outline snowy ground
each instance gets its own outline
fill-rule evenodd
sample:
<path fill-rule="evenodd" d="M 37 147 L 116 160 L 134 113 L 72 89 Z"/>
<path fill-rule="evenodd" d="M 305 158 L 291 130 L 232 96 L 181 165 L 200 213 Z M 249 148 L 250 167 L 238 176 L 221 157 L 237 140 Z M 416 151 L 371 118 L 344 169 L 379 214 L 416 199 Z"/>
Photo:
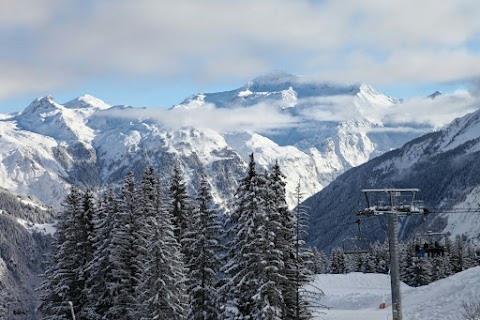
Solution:
<path fill-rule="evenodd" d="M 353 273 L 343 275 L 318 275 L 313 283 L 315 287 L 322 289 L 325 294 L 321 302 L 332 309 L 324 310 L 322 314 L 318 314 L 316 319 L 329 320 L 379 320 L 392 319 L 391 311 L 390 282 L 388 275 Z M 475 294 L 480 295 L 480 267 L 476 267 L 423 287 L 413 288 L 403 284 L 402 291 L 403 319 L 412 320 L 436 320 L 440 319 L 451 320 L 461 320 L 462 301 L 469 301 Z M 386 298 L 387 309 L 378 309 L 384 294 Z"/>
<path fill-rule="evenodd" d="M 36 231 L 42 233 L 46 235 L 48 234 L 53 236 L 56 231 L 55 223 L 34 224 L 34 223 L 25 220 L 20 218 L 17 218 L 17 222 L 23 226 L 29 231 L 32 232 Z"/>

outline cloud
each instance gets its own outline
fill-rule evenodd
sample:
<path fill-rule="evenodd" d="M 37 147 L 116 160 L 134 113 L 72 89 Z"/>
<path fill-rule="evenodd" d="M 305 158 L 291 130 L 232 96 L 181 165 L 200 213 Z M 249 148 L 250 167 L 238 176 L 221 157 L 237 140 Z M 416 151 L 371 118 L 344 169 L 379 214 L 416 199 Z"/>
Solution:
<path fill-rule="evenodd" d="M 408 132 L 420 134 L 433 129 L 438 129 L 448 124 L 454 119 L 479 109 L 479 98 L 466 91 L 460 90 L 450 94 L 442 94 L 433 99 L 426 97 L 409 99 L 397 104 L 382 107 L 363 105 L 359 108 L 359 104 L 352 95 L 343 95 L 300 99 L 297 104 L 295 112 L 291 113 L 281 108 L 281 101 L 271 101 L 247 107 L 237 106 L 232 106 L 228 108 L 217 108 L 212 104 L 207 104 L 191 109 L 184 109 L 180 108 L 168 110 L 160 109 L 138 109 L 111 111 L 111 116 L 129 119 L 154 119 L 169 129 L 194 128 L 212 129 L 221 132 L 242 131 L 250 131 L 262 133 L 270 133 L 301 125 L 308 129 L 309 121 L 327 121 L 338 122 L 356 120 L 374 119 L 376 123 L 381 123 L 384 127 L 375 127 L 370 131 L 383 132 Z"/>
<path fill-rule="evenodd" d="M 259 104 L 249 107 L 242 107 L 223 109 L 217 108 L 209 103 L 200 107 L 192 109 L 139 109 L 135 108 L 129 109 L 114 109 L 104 111 L 108 116 L 130 120 L 140 120 L 144 121 L 150 119 L 154 120 L 163 125 L 167 129 L 176 130 L 184 128 L 211 129 L 219 132 L 248 131 L 264 133 L 287 128 L 297 125 L 299 120 L 281 111 L 278 107 L 264 104 Z"/>
<path fill-rule="evenodd" d="M 57 10 L 61 9 L 71 1 L 67 0 L 51 0 L 29 1 L 2 0 L 0 4 L 0 26 L 12 28 L 37 28 L 46 24 L 54 18 L 54 15 Z"/>
<path fill-rule="evenodd" d="M 479 109 L 479 99 L 475 96 L 466 91 L 457 91 L 451 94 L 442 94 L 434 99 L 428 98 L 416 98 L 407 100 L 391 109 L 386 111 L 382 116 L 384 124 L 404 124 L 404 123 L 429 125 L 437 129 L 448 124 L 454 119 Z"/>
<path fill-rule="evenodd" d="M 387 84 L 401 84 L 408 83 L 412 81 L 442 83 L 453 82 L 480 74 L 480 57 L 477 53 L 473 53 L 464 48 L 448 50 L 430 50 L 423 49 L 411 50 L 399 49 L 391 54 L 384 60 L 378 61 L 372 56 L 362 52 L 355 52 L 349 55 L 348 62 L 341 75 L 335 70 L 325 72 L 324 76 L 331 80 L 341 81 L 347 78 L 368 83 Z"/>
<path fill-rule="evenodd" d="M 397 104 L 385 105 L 369 104 L 368 101 L 358 102 L 355 97 L 350 95 L 342 95 L 327 97 L 321 97 L 301 99 L 298 103 L 300 119 L 322 121 L 332 121 L 367 120 L 384 125 L 384 127 L 375 128 L 374 131 L 396 131 L 425 132 L 427 128 L 436 129 L 448 124 L 454 119 L 479 109 L 480 107 L 480 97 L 468 91 L 462 90 L 458 90 L 452 93 L 447 93 L 439 95 L 434 99 L 427 97 L 419 97 L 405 100 Z"/>
<path fill-rule="evenodd" d="M 375 84 L 418 82 L 442 82 L 474 77 L 480 74 L 480 53 L 472 48 L 472 41 L 478 41 L 480 2 L 472 0 L 418 1 L 410 0 L 398 1 L 368 0 L 355 2 L 343 0 L 310 1 L 306 0 L 223 1 L 217 0 L 168 0 L 164 1 L 146 0 L 131 1 L 127 0 L 80 1 L 64 0 L 4 0 L 0 6 L 0 43 L 3 49 L 0 55 L 0 65 L 18 66 L 10 72 L 14 76 L 0 75 L 0 83 L 6 83 L 13 78 L 16 85 L 14 90 L 0 89 L 0 97 L 31 91 L 36 88 L 28 78 L 44 80 L 40 87 L 54 88 L 70 86 L 100 77 L 172 79 L 187 78 L 206 83 L 226 80 L 243 80 L 271 69 L 281 69 L 299 73 L 316 74 L 327 80 L 347 82 L 361 81 Z M 29 66 L 29 73 L 25 74 L 25 66 Z"/>
<path fill-rule="evenodd" d="M 0 99 L 4 99 L 18 94 L 22 94 L 26 92 L 41 93 L 45 94 L 49 90 L 55 87 L 64 86 L 66 82 L 70 81 L 71 77 L 62 73 L 61 70 L 53 72 L 46 67 L 34 65 L 18 63 L 11 63 L 9 64 L 0 62 Z"/>
<path fill-rule="evenodd" d="M 390 133 L 388 132 L 397 133 L 412 133 L 417 135 L 418 136 L 425 134 L 429 132 L 430 132 L 429 128 L 424 128 L 426 127 L 419 128 L 404 126 L 398 126 L 394 127 L 388 126 L 384 126 L 386 127 L 377 127 L 369 128 L 368 131 L 370 133 Z"/>
<path fill-rule="evenodd" d="M 480 98 L 480 77 L 477 77 L 469 79 L 467 83 L 469 92 L 476 97 Z"/>
<path fill-rule="evenodd" d="M 354 100 L 354 96 L 350 95 L 336 95 L 338 96 L 319 97 L 299 99 L 298 103 L 300 116 L 306 120 L 323 121 L 333 121 L 364 120 L 364 116 L 359 111 L 355 105 Z"/>

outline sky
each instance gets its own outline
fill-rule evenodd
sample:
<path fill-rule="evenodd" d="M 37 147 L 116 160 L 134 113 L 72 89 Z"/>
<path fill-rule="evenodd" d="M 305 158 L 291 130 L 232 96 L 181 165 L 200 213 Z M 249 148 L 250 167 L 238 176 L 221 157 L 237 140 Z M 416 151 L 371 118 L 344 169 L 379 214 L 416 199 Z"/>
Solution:
<path fill-rule="evenodd" d="M 241 1 L 213 0 L 101 0 L 0 0 L 0 113 L 21 111 L 38 96 L 52 95 L 57 102 L 65 102 L 83 94 L 91 94 L 113 105 L 118 104 L 153 107 L 168 107 L 197 92 L 214 92 L 235 89 L 259 75 L 276 70 L 314 77 L 320 81 L 344 83 L 368 83 L 387 95 L 403 98 L 428 95 L 436 90 L 451 92 L 461 88 L 477 92 L 480 66 L 480 2 L 473 0 L 405 0 L 399 1 L 369 0 L 352 1 L 342 0 L 248 0 Z"/>

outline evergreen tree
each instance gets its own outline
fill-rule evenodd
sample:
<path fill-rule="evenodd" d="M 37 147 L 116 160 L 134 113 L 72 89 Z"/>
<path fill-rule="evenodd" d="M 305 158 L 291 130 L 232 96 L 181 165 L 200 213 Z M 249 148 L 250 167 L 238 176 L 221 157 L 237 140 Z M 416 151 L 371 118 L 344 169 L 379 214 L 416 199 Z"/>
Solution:
<path fill-rule="evenodd" d="M 144 274 L 151 257 L 149 251 L 150 241 L 152 241 L 152 234 L 154 231 L 152 228 L 152 223 L 155 223 L 154 218 L 159 210 L 156 210 L 157 204 L 160 198 L 158 180 L 155 174 L 155 169 L 151 166 L 147 166 L 142 176 L 140 186 L 135 191 L 136 195 L 135 202 L 135 219 L 133 222 L 133 246 L 136 256 L 133 266 L 136 281 L 135 284 L 135 304 L 139 305 L 146 301 L 140 295 L 140 287 L 144 287 L 143 280 Z M 139 319 L 143 316 L 147 316 L 143 312 L 145 308 L 137 308 L 136 313 L 136 318 Z"/>
<path fill-rule="evenodd" d="M 421 286 L 426 285 L 432 282 L 431 274 L 432 266 L 430 260 L 427 256 L 422 258 L 413 258 L 413 263 L 409 270 L 409 274 L 410 276 L 408 280 L 409 284 L 416 286 Z"/>
<path fill-rule="evenodd" d="M 114 219 L 118 216 L 118 206 L 113 190 L 108 190 L 100 205 L 94 217 L 94 235 L 93 242 L 94 254 L 92 260 L 87 266 L 86 270 L 88 271 L 90 276 L 87 280 L 87 286 L 88 290 L 87 295 L 89 299 L 86 314 L 86 319 L 102 319 L 103 315 L 108 313 L 113 304 L 114 299 L 114 295 L 111 289 L 115 284 L 116 278 L 113 272 L 113 265 L 111 260 L 113 247 L 111 241 L 113 230 L 115 223 Z"/>
<path fill-rule="evenodd" d="M 228 260 L 223 269 L 226 276 L 226 281 L 222 288 L 224 298 L 223 319 L 250 319 L 257 310 L 258 292 L 259 285 L 263 282 L 258 276 L 262 271 L 262 253 L 260 248 L 264 248 L 265 236 L 264 222 L 265 216 L 265 206 L 262 189 L 266 184 L 256 172 L 254 158 L 251 154 L 246 177 L 241 180 L 238 187 L 234 209 L 227 221 L 229 228 L 228 232 L 230 240 L 227 244 L 227 256 Z"/>
<path fill-rule="evenodd" d="M 138 287 L 139 301 L 143 301 L 141 308 L 144 309 L 141 319 L 164 319 L 181 320 L 186 319 L 187 309 L 187 297 L 185 289 L 185 270 L 183 261 L 183 257 L 180 250 L 180 246 L 174 234 L 174 229 L 171 214 L 164 204 L 165 200 L 160 189 L 159 184 L 157 180 L 155 191 L 154 214 L 146 218 L 149 222 L 148 235 L 147 258 L 144 264 L 145 268 Z"/>
<path fill-rule="evenodd" d="M 113 299 L 110 307 L 103 317 L 106 319 L 129 320 L 137 319 L 137 313 L 136 288 L 138 284 L 138 280 L 136 270 L 136 263 L 137 254 L 135 248 L 135 233 L 136 203 L 135 180 L 132 172 L 129 172 L 125 179 L 118 202 L 118 210 L 114 215 L 114 224 L 111 233 L 110 246 L 109 250 L 110 255 L 109 260 L 111 264 L 111 272 L 107 290 L 109 290 L 109 294 Z"/>
<path fill-rule="evenodd" d="M 266 171 L 259 183 L 264 183 L 261 187 L 264 206 L 264 214 L 260 214 L 259 217 L 257 233 L 259 237 L 258 242 L 261 255 L 260 268 L 258 276 L 260 280 L 257 293 L 253 298 L 255 302 L 255 310 L 252 318 L 271 319 L 281 319 L 282 315 L 285 311 L 284 296 L 282 290 L 288 283 L 288 278 L 285 272 L 284 255 L 285 251 L 290 252 L 291 247 L 286 246 L 285 228 L 281 223 L 281 214 L 287 215 L 285 205 L 286 205 L 284 191 L 277 189 L 283 187 L 282 175 L 277 164 L 274 167 L 272 177 Z"/>
<path fill-rule="evenodd" d="M 275 234 L 275 247 L 280 255 L 281 267 L 279 278 L 283 299 L 282 312 L 284 318 L 291 318 L 295 316 L 296 304 L 297 282 L 297 265 L 298 259 L 297 248 L 299 248 L 297 241 L 297 221 L 294 212 L 288 208 L 286 201 L 285 181 L 285 177 L 280 168 L 277 161 L 271 169 L 269 174 L 265 178 L 268 184 L 266 198 L 268 220 L 271 221 L 270 231 Z"/>
<path fill-rule="evenodd" d="M 413 242 L 409 242 L 407 243 L 401 243 L 399 244 L 400 270 L 400 280 L 410 285 L 409 281 L 410 277 L 409 275 L 410 269 L 410 268 L 413 264 L 413 258 L 415 257 L 415 253 L 414 249 Z"/>
<path fill-rule="evenodd" d="M 173 219 L 174 227 L 174 233 L 177 239 L 177 242 L 181 244 L 190 225 L 191 215 L 193 210 L 190 198 L 188 194 L 186 183 L 184 181 L 183 174 L 179 162 L 175 165 L 170 188 L 170 213 Z M 182 246 L 182 252 L 186 255 L 187 248 Z"/>
<path fill-rule="evenodd" d="M 379 253 L 377 243 L 374 243 L 369 245 L 369 251 L 365 259 L 364 269 L 365 273 L 376 273 L 377 271 L 378 264 L 379 258 Z"/>
<path fill-rule="evenodd" d="M 184 243 L 190 250 L 191 254 L 187 265 L 188 273 L 188 291 L 190 294 L 190 313 L 187 319 L 198 320 L 208 320 L 219 319 L 220 315 L 219 310 L 218 292 L 219 274 L 222 262 L 221 255 L 224 250 L 221 240 L 221 235 L 223 228 L 218 219 L 216 211 L 212 209 L 213 203 L 209 184 L 205 176 L 203 176 L 200 184 L 200 188 L 196 199 L 197 205 L 193 213 L 193 221 L 191 226 L 188 230 Z"/>
<path fill-rule="evenodd" d="M 91 275 L 87 267 L 93 259 L 94 251 L 94 235 L 95 237 L 94 217 L 96 214 L 97 206 L 95 194 L 89 189 L 82 195 L 81 207 L 74 221 L 74 227 L 76 234 L 76 248 L 75 255 L 77 255 L 77 264 L 78 286 L 82 288 L 81 295 L 76 302 L 77 308 L 77 314 L 80 319 L 86 317 L 87 313 L 87 304 L 89 301 L 89 290 L 88 281 Z"/>
<path fill-rule="evenodd" d="M 457 235 L 451 248 L 450 255 L 450 261 L 452 265 L 454 274 L 455 273 L 460 272 L 464 270 L 465 270 L 464 260 L 465 254 L 465 249 L 464 236 L 462 235 Z"/>
<path fill-rule="evenodd" d="M 467 244 L 465 245 L 464 256 L 464 270 L 474 267 L 478 265 L 477 262 L 476 256 L 475 249 L 471 244 Z"/>
<path fill-rule="evenodd" d="M 312 254 L 308 251 L 303 249 L 306 242 L 302 239 L 306 234 L 305 230 L 307 224 L 308 216 L 306 208 L 301 203 L 303 196 L 299 182 L 296 187 L 296 208 L 294 212 L 293 226 L 287 225 L 289 229 L 293 229 L 293 241 L 294 255 L 293 264 L 287 260 L 287 275 L 290 285 L 286 287 L 293 287 L 294 290 L 287 289 L 285 297 L 287 301 L 287 310 L 284 319 L 311 319 L 312 315 L 309 308 L 313 305 L 312 300 L 312 293 L 305 291 L 302 287 L 311 280 L 312 273 L 309 270 L 312 264 Z M 314 295 L 313 299 L 317 301 L 320 297 Z M 307 296 L 310 296 L 310 300 L 307 301 Z M 290 305 L 290 300 L 294 303 Z"/>
<path fill-rule="evenodd" d="M 379 249 L 377 273 L 381 273 L 388 274 L 388 273 L 390 269 L 390 263 L 389 244 L 388 239 L 384 239 L 386 240 L 382 243 L 384 244 L 379 244 Z"/>
<path fill-rule="evenodd" d="M 363 272 L 364 268 L 364 260 L 366 260 L 366 254 L 362 254 L 358 253 L 359 254 L 352 254 L 346 255 L 346 271 L 347 273 L 352 272 Z"/>
<path fill-rule="evenodd" d="M 44 275 L 44 280 L 41 287 L 44 293 L 41 299 L 40 311 L 45 319 L 54 320 L 58 320 L 71 319 L 70 311 L 68 301 L 72 302 L 77 311 L 83 307 L 83 298 L 82 291 L 84 288 L 83 280 L 79 273 L 78 262 L 82 253 L 77 251 L 78 235 L 78 230 L 75 229 L 76 225 L 76 219 L 82 215 L 82 194 L 77 188 L 72 187 L 66 198 L 64 206 L 65 208 L 59 218 L 52 249 L 47 262 L 47 269 Z"/>
<path fill-rule="evenodd" d="M 315 274 L 323 274 L 327 272 L 328 266 L 328 260 L 326 256 L 323 252 L 319 251 L 317 247 L 314 247 L 310 250 L 312 250 L 312 272 Z M 360 260 L 361 262 L 361 255 L 358 255 Z M 353 271 L 360 271 L 360 269 L 356 269 Z M 361 263 L 360 261 L 360 265 L 361 267 Z"/>
<path fill-rule="evenodd" d="M 436 256 L 431 259 L 431 268 L 432 266 L 431 274 L 431 278 L 432 282 L 442 279 L 446 277 L 444 265 L 445 261 L 443 256 Z"/>
<path fill-rule="evenodd" d="M 345 273 L 345 256 L 341 249 L 333 249 L 331 255 L 331 261 L 330 272 L 333 274 L 341 274 Z"/>

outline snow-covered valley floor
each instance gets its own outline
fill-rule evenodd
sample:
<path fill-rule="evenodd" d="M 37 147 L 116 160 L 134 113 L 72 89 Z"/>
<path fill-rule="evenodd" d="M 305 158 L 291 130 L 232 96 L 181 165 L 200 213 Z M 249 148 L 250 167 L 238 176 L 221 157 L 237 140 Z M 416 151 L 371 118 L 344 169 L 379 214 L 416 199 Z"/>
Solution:
<path fill-rule="evenodd" d="M 392 319 L 390 289 L 390 280 L 387 275 L 377 274 L 349 273 L 349 274 L 335 275 L 331 274 L 317 275 L 313 283 L 315 287 L 322 289 L 325 295 L 320 302 L 332 308 L 329 310 L 324 310 L 314 319 L 331 320 L 381 320 Z M 480 298 L 480 267 L 476 267 L 426 286 L 415 288 L 402 284 L 402 301 L 403 319 L 408 320 L 460 320 L 462 311 L 462 301 L 469 301 L 476 295 Z M 387 309 L 378 308 L 385 294 Z"/>

